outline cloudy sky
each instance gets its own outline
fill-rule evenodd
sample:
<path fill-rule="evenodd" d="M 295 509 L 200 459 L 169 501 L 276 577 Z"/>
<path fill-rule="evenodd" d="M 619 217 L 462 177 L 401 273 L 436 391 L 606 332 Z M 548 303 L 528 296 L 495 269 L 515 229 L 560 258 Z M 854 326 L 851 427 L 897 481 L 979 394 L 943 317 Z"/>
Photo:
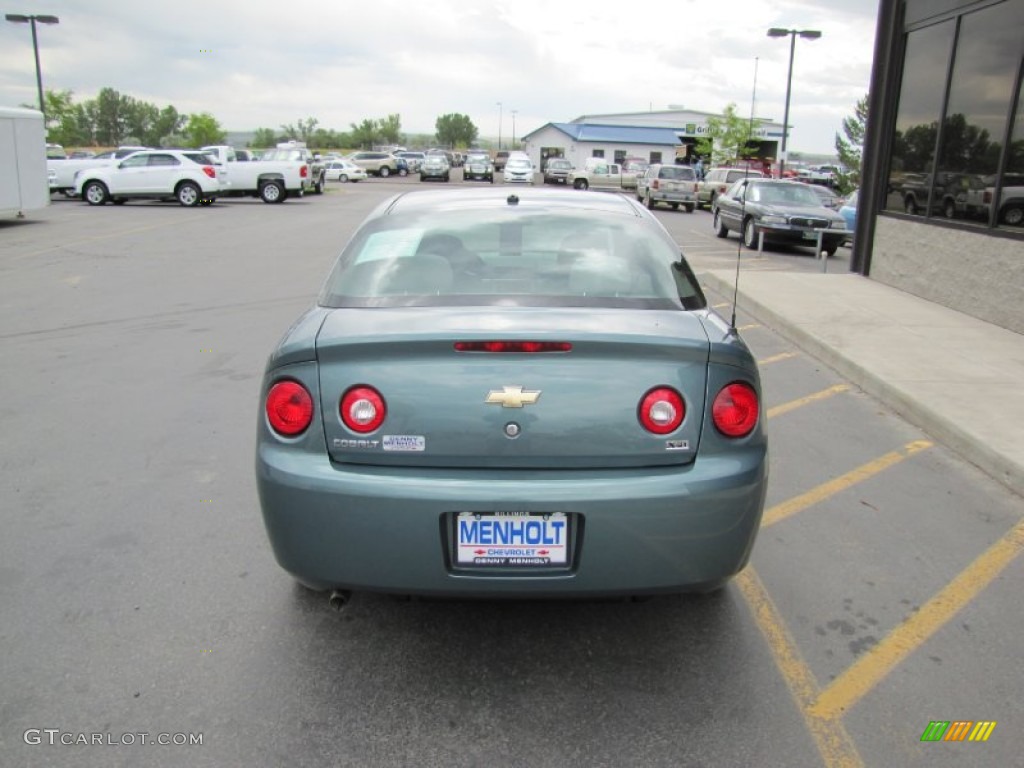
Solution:
<path fill-rule="evenodd" d="M 743 115 L 749 114 L 756 73 L 756 116 L 782 122 L 790 40 L 767 38 L 768 27 L 818 29 L 824 34 L 818 41 L 797 40 L 792 89 L 790 151 L 832 153 L 835 135 L 869 85 L 878 0 L 634 0 L 620 3 L 574 0 L 295 0 L 273 3 L 262 0 L 5 0 L 4 13 L 57 15 L 59 26 L 38 25 L 44 88 L 73 90 L 76 101 L 91 98 L 103 87 L 184 112 L 211 112 L 228 131 L 272 127 L 312 116 L 324 127 L 347 131 L 351 123 L 398 113 L 406 133 L 432 133 L 438 115 L 455 112 L 469 115 L 484 138 L 516 135 L 587 114 L 657 110 L 675 106 L 715 113 L 733 101 Z M 0 106 L 36 103 L 35 73 L 29 25 L 5 23 L 0 27 Z"/>

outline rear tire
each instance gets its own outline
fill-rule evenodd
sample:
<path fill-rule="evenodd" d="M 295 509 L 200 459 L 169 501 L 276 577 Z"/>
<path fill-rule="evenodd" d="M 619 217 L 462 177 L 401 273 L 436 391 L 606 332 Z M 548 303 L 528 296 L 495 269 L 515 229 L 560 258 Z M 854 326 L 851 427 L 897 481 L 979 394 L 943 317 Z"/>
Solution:
<path fill-rule="evenodd" d="M 387 178 L 390 174 L 390 168 L 387 166 L 382 166 L 378 171 L 380 178 Z"/>
<path fill-rule="evenodd" d="M 286 193 L 282 184 L 278 181 L 274 180 L 269 180 L 260 185 L 259 190 L 259 196 L 264 203 L 272 204 L 281 203 L 286 198 Z"/>
<path fill-rule="evenodd" d="M 915 200 L 911 195 L 905 198 L 904 210 L 907 214 L 916 215 L 918 214 L 918 207 Z"/>
<path fill-rule="evenodd" d="M 1012 226 L 1021 226 L 1024 222 L 1024 205 L 1017 203 L 1011 203 L 1003 208 L 1000 217 L 1003 223 Z"/>
<path fill-rule="evenodd" d="M 398 174 L 400 177 L 404 177 L 408 175 L 408 170 L 403 168 L 404 169 L 399 169 Z"/>
<path fill-rule="evenodd" d="M 578 190 L 587 190 L 589 185 L 585 179 L 579 179 L 574 182 L 574 188 Z"/>
<path fill-rule="evenodd" d="M 692 204 L 688 205 L 686 205 L 685 208 L 686 212 L 691 214 L 694 212 L 695 206 Z"/>
<path fill-rule="evenodd" d="M 313 191 L 316 194 L 323 194 L 324 190 L 324 177 L 322 173 L 318 178 L 314 186 Z"/>
<path fill-rule="evenodd" d="M 725 238 L 728 236 L 728 230 L 721 220 L 720 212 L 716 210 L 714 213 L 713 222 L 713 226 L 716 237 Z"/>
<path fill-rule="evenodd" d="M 339 182 L 343 183 L 347 183 L 349 180 L 348 176 L 345 174 L 341 174 L 339 177 Z"/>
<path fill-rule="evenodd" d="M 650 196 L 649 191 L 645 198 L 644 203 L 646 207 L 650 210 L 654 210 L 657 204 L 654 199 Z"/>
<path fill-rule="evenodd" d="M 194 182 L 181 182 L 175 190 L 175 198 L 179 204 L 185 207 L 194 207 L 198 205 L 202 197 L 202 191 Z"/>
<path fill-rule="evenodd" d="M 98 206 L 104 205 L 109 200 L 109 194 L 107 188 L 102 182 L 96 181 L 90 181 L 83 187 L 82 196 L 84 200 L 91 205 Z"/>
<path fill-rule="evenodd" d="M 677 203 L 670 203 L 672 210 L 678 210 L 679 208 L 679 204 Z"/>

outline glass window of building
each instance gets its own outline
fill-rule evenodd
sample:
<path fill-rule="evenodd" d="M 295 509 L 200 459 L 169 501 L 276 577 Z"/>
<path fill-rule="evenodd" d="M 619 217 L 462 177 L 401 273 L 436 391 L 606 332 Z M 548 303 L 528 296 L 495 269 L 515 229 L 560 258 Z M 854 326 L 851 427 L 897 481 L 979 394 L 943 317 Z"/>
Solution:
<path fill-rule="evenodd" d="M 1006 2 L 962 16 L 958 38 L 945 118 L 942 123 L 941 142 L 932 194 L 932 212 L 949 219 L 955 218 L 987 225 L 990 220 L 992 189 L 995 185 L 1004 143 L 1017 73 L 1015 62 L 1019 61 L 1024 37 L 1024 2 Z"/>
<path fill-rule="evenodd" d="M 927 209 L 939 122 L 955 28 L 953 19 L 938 24 L 910 32 L 907 37 L 905 59 L 887 189 L 886 209 L 922 215 Z"/>

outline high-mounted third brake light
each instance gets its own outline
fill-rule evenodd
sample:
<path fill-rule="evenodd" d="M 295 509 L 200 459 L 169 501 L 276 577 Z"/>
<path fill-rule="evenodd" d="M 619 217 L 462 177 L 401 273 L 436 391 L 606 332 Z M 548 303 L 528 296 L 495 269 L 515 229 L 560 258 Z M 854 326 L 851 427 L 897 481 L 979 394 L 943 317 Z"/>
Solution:
<path fill-rule="evenodd" d="M 455 342 L 454 349 L 461 352 L 523 353 L 562 352 L 568 352 L 573 348 L 570 342 L 535 341 L 496 341 L 469 341 Z"/>

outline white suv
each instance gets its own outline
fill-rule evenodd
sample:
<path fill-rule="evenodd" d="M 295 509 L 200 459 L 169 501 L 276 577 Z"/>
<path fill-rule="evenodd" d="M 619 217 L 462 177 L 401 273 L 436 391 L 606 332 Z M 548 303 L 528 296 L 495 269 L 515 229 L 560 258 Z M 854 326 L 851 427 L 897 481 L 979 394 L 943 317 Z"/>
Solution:
<path fill-rule="evenodd" d="M 163 150 L 147 150 L 133 153 L 114 165 L 88 169 L 75 175 L 75 191 L 92 206 L 102 205 L 109 201 L 121 205 L 129 199 L 144 198 L 169 199 L 177 200 L 182 206 L 210 205 L 221 192 L 228 191 L 223 188 L 216 168 L 207 155 L 199 151 Z"/>

